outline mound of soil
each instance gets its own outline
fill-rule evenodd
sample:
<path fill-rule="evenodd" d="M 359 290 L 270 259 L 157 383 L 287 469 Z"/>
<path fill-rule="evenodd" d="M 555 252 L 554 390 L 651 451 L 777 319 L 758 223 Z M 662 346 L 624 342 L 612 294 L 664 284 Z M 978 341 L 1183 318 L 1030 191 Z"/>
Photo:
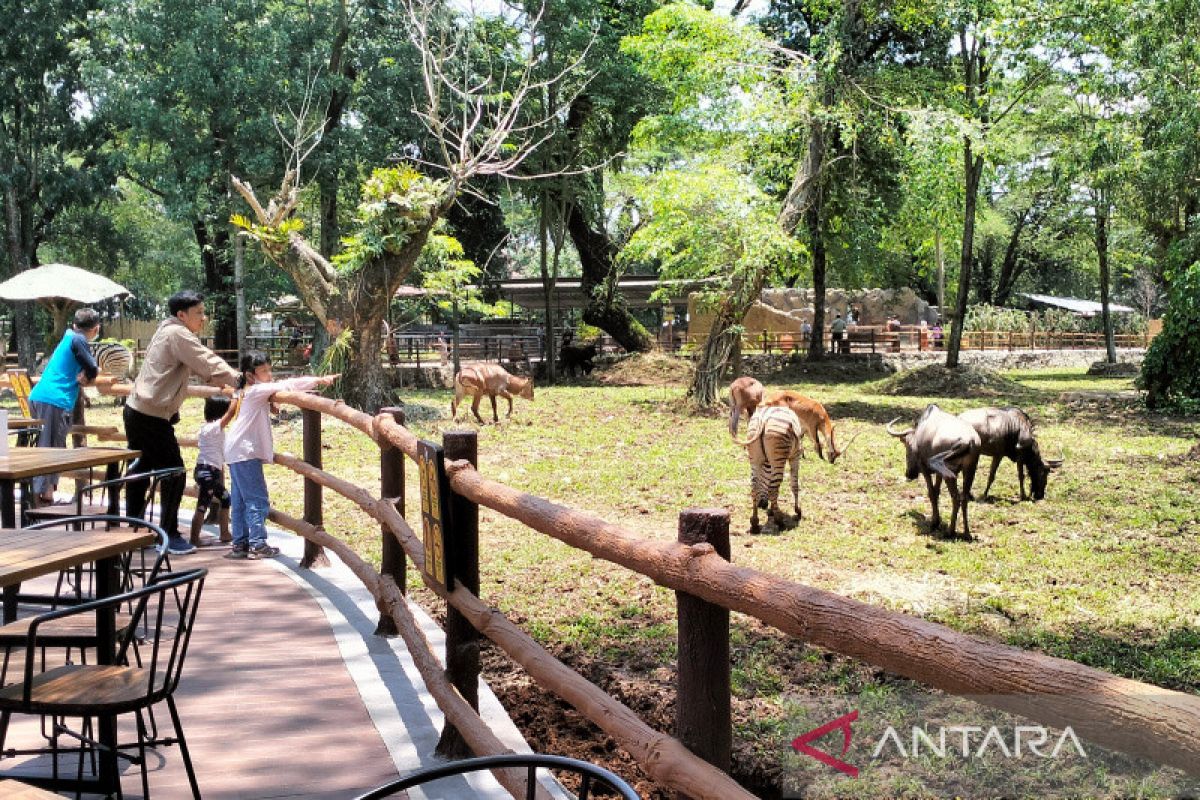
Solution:
<path fill-rule="evenodd" d="M 658 352 L 633 354 L 605 367 L 597 366 L 597 377 L 600 382 L 609 385 L 663 386 L 684 385 L 690 382 L 693 370 L 692 362 L 684 359 Z"/>
<path fill-rule="evenodd" d="M 931 396 L 973 398 L 982 398 L 1018 394 L 1027 391 L 1026 387 L 995 372 L 972 367 L 949 369 L 942 365 L 931 365 L 900 373 L 882 382 L 878 390 L 880 394 L 899 396 Z"/>
<path fill-rule="evenodd" d="M 1133 363 L 1121 362 L 1113 364 L 1103 361 L 1098 361 L 1092 363 L 1087 372 L 1088 376 L 1119 377 L 1134 377 L 1138 375 L 1140 371 L 1139 365 Z"/>

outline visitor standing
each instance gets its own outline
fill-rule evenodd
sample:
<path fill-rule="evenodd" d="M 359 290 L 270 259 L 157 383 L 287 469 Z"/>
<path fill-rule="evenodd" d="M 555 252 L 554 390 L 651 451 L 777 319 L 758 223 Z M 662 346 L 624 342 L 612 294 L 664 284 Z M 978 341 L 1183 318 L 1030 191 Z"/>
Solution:
<path fill-rule="evenodd" d="M 846 327 L 846 323 L 839 312 L 831 326 L 832 348 L 834 352 L 846 352 L 844 345 L 844 338 Z"/>
<path fill-rule="evenodd" d="M 231 511 L 232 547 L 226 557 L 233 559 L 259 559 L 274 557 L 280 551 L 268 544 L 265 523 L 270 510 L 270 501 L 263 468 L 264 464 L 273 462 L 274 457 L 270 413 L 271 397 L 279 391 L 305 391 L 332 384 L 339 376 L 302 377 L 273 381 L 271 362 L 263 352 L 250 351 L 240 361 L 241 373 L 238 383 L 240 392 L 234 404 L 233 419 L 227 434 L 225 459 L 229 469 L 232 486 L 232 506 Z"/>
<path fill-rule="evenodd" d="M 38 443 L 40 447 L 64 447 L 71 422 L 71 415 L 79 396 L 80 386 L 90 384 L 98 375 L 98 366 L 88 345 L 100 332 L 99 315 L 93 308 L 80 308 L 75 313 L 72 327 L 68 329 L 51 356 L 40 379 L 29 395 L 30 411 L 33 418 L 42 420 L 43 424 Z M 58 474 L 33 477 L 32 488 L 37 503 L 50 504 L 58 484 Z"/>
<path fill-rule="evenodd" d="M 197 336 L 207 320 L 203 296 L 193 291 L 182 291 L 168 299 L 169 317 L 161 323 L 150 343 L 124 412 L 124 425 L 129 448 L 141 451 L 141 455 L 129 468 L 131 473 L 184 466 L 174 428 L 179 419 L 179 410 L 186 397 L 189 379 L 194 375 L 207 384 L 233 387 L 239 374 L 202 343 Z M 181 474 L 161 481 L 161 527 L 168 533 L 170 554 L 187 555 L 196 549 L 178 530 L 178 510 L 186 482 L 185 476 Z M 127 514 L 143 519 L 148 480 L 129 482 L 127 489 Z"/>

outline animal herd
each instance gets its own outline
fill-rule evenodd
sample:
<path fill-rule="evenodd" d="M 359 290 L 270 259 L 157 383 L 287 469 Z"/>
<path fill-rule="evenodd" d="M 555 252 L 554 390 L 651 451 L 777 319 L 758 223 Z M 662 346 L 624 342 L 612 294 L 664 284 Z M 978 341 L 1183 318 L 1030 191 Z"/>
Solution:
<path fill-rule="evenodd" d="M 962 517 L 962 537 L 971 540 L 968 506 L 980 456 L 989 454 L 993 459 L 983 497 L 987 496 L 1003 457 L 1016 461 L 1022 501 L 1026 499 L 1025 478 L 1028 472 L 1032 500 L 1042 500 L 1050 472 L 1062 466 L 1063 458 L 1044 460 L 1033 432 L 1033 423 L 1025 412 L 1016 407 L 972 409 L 956 416 L 931 403 L 913 426 L 901 431 L 893 428 L 899 417 L 886 424 L 887 432 L 901 440 L 905 447 L 907 480 L 924 477 L 931 506 L 930 530 L 940 529 L 939 495 L 944 482 L 952 500 L 949 534 L 955 536 L 960 510 Z M 854 437 L 838 449 L 830 416 L 819 402 L 785 389 L 764 398 L 763 384 L 751 377 L 740 377 L 731 384 L 729 431 L 735 442 L 746 449 L 751 465 L 752 533 L 771 533 L 796 526 L 802 516 L 796 470 L 806 436 L 811 439 L 819 457 L 825 460 L 820 434 L 824 435 L 830 464 L 846 452 Z M 790 465 L 795 515 L 790 517 L 779 510 L 778 498 L 784 471 Z M 749 415 L 746 440 L 736 437 L 741 415 Z M 760 529 L 757 511 L 767 510 L 767 526 Z"/>
<path fill-rule="evenodd" d="M 949 536 L 956 536 L 960 512 L 962 538 L 971 540 L 968 508 L 980 456 L 993 457 L 983 496 L 987 497 L 1001 461 L 1006 457 L 1017 464 L 1021 499 L 1043 500 L 1049 474 L 1063 465 L 1063 458 L 1044 459 L 1034 433 L 1033 421 L 1020 408 L 976 408 L 955 416 L 930 403 L 911 428 L 896 430 L 897 418 L 886 424 L 886 431 L 904 444 L 906 462 L 905 475 L 908 480 L 924 479 L 931 507 L 930 530 L 941 528 L 939 500 L 943 483 L 951 497 Z M 832 464 L 845 454 L 860 431 L 838 446 L 835 425 L 823 404 L 789 389 L 765 395 L 763 384 L 751 377 L 739 377 L 730 386 L 729 434 L 735 443 L 745 448 L 751 465 L 751 533 L 772 533 L 795 527 L 803 517 L 799 497 L 798 461 L 803 455 L 805 439 L 810 440 L 819 458 Z M 494 421 L 498 421 L 497 396 L 508 400 L 508 416 L 512 414 L 514 396 L 534 400 L 533 378 L 512 375 L 496 364 L 465 364 L 455 378 L 451 414 L 453 418 L 465 397 L 472 396 L 471 411 L 480 423 L 479 405 L 485 396 L 490 399 Z M 784 514 L 779 507 L 779 494 L 785 471 L 789 471 L 794 515 Z M 737 438 L 741 416 L 748 418 L 746 439 Z M 766 510 L 766 526 L 760 526 L 758 511 Z M 1024 486 L 1028 474 L 1029 494 Z"/>

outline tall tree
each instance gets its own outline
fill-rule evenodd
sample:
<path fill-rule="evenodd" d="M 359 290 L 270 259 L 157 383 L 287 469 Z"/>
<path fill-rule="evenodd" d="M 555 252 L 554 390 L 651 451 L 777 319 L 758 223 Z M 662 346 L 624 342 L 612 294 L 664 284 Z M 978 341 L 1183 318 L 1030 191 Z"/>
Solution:
<path fill-rule="evenodd" d="M 298 108 L 310 94 L 311 78 L 323 65 L 311 63 L 308 49 L 297 45 L 313 40 L 312 28 L 326 25 L 328 18 L 307 16 L 296 7 L 248 0 L 221 0 L 200 4 L 176 0 L 142 0 L 113 4 L 102 17 L 104 28 L 94 45 L 94 74 L 103 108 L 123 126 L 121 142 L 128 177 L 158 197 L 169 214 L 191 226 L 203 267 L 205 292 L 211 297 L 217 348 L 236 348 L 230 215 L 234 207 L 229 175 L 236 172 L 255 180 L 277 181 L 284 168 L 276 117 L 289 103 Z M 329 3 L 316 3 L 314 7 L 331 11 Z"/>
<path fill-rule="evenodd" d="M 527 102 L 550 82 L 560 82 L 567 71 L 536 80 L 529 67 L 513 76 L 505 63 L 478 61 L 480 29 L 471 20 L 449 17 L 433 4 L 415 2 L 404 6 L 406 28 L 421 62 L 423 95 L 412 111 L 426 128 L 430 152 L 414 154 L 432 169 L 442 169 L 445 178 L 430 178 L 410 165 L 375 170 L 364 185 L 352 232 L 343 238 L 343 250 L 329 260 L 303 236 L 303 221 L 293 215 L 299 201 L 298 169 L 289 170 L 273 200 L 263 206 L 250 183 L 234 177 L 233 184 L 253 212 L 251 218 L 236 216 L 233 221 L 259 241 L 265 254 L 290 275 L 306 305 L 335 340 L 334 345 L 344 358 L 341 392 L 348 403 L 373 412 L 391 399 L 381 364 L 381 325 L 395 291 L 415 269 L 427 241 L 448 209 L 472 181 L 490 176 L 515 176 L 543 142 L 552 120 L 528 112 Z M 293 139 L 294 152 L 302 152 L 301 136 Z"/>
<path fill-rule="evenodd" d="M 78 43 L 89 38 L 89 15 L 98 5 L 87 0 L 4 2 L 5 33 L 0 38 L 0 187 L 3 191 L 5 243 L 3 254 L 9 275 L 39 265 L 38 250 L 50 234 L 56 218 L 71 206 L 87 205 L 110 190 L 116 178 L 106 119 L 93 108 L 85 85 Z M 39 340 L 30 303 L 18 303 L 15 315 L 19 362 L 31 369 Z"/>

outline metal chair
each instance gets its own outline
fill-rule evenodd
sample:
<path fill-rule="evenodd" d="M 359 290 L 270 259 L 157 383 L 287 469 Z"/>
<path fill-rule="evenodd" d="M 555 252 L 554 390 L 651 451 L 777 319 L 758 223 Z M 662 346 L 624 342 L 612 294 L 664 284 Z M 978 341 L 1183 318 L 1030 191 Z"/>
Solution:
<path fill-rule="evenodd" d="M 580 776 L 581 784 L 576 797 L 580 800 L 588 800 L 594 783 L 604 786 L 623 800 L 640 800 L 639 795 L 622 779 L 608 770 L 593 764 L 568 757 L 540 754 L 510 754 L 467 759 L 416 771 L 407 776 L 379 787 L 359 796 L 356 800 L 374 800 L 391 797 L 404 790 L 423 785 L 442 778 L 473 772 L 503 768 L 525 768 L 527 773 L 526 800 L 533 800 L 537 785 L 535 777 L 537 769 L 541 768 L 572 773 Z"/>
<path fill-rule="evenodd" d="M 89 484 L 79 488 L 69 504 L 61 504 L 27 509 L 23 514 L 28 521 L 58 519 L 66 517 L 96 517 L 110 514 L 111 495 L 132 484 L 146 482 L 146 494 L 142 506 L 146 511 L 145 520 L 153 523 L 154 497 L 161 492 L 163 481 L 175 476 L 186 476 L 185 467 L 172 467 L 147 472 L 129 473 L 123 476 Z"/>
<path fill-rule="evenodd" d="M 85 752 L 99 754 L 102 770 L 106 764 L 118 783 L 116 790 L 120 795 L 117 759 L 124 759 L 141 767 L 143 796 L 149 798 L 149 782 L 146 764 L 147 728 L 144 715 L 155 705 L 166 702 L 176 737 L 194 798 L 201 796 L 173 694 L 178 686 L 207 570 L 197 569 L 175 574 L 160 575 L 144 587 L 131 592 L 40 615 L 30 620 L 23 680 L 0 689 L 0 749 L 12 714 L 35 715 L 53 720 L 51 750 L 54 788 L 86 788 L 81 777 L 62 781 L 58 774 L 58 738 L 63 735 L 79 740 L 81 746 L 67 750 L 79 753 L 81 774 Z M 82 665 L 66 664 L 35 673 L 35 653 L 46 628 L 72 617 L 118 610 L 132 603 L 131 623 L 119 633 L 117 650 L 113 664 Z M 101 739 L 106 730 L 115 736 L 117 716 L 135 713 L 138 741 L 132 745 L 98 741 L 92 737 L 91 718 L 100 720 Z M 73 732 L 59 721 L 69 717 L 78 717 L 85 721 L 80 732 Z M 131 653 L 140 640 L 142 652 L 137 664 L 131 664 Z M 150 632 L 143 638 L 139 632 L 144 620 Z M 136 748 L 136 754 L 124 751 Z"/>

